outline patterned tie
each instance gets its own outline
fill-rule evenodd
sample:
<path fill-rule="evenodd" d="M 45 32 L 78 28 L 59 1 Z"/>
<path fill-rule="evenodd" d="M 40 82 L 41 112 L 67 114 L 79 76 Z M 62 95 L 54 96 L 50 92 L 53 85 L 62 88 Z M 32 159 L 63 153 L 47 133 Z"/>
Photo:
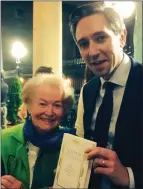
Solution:
<path fill-rule="evenodd" d="M 112 92 L 115 86 L 116 85 L 110 82 L 105 82 L 103 86 L 105 89 L 105 94 L 103 98 L 103 100 L 101 106 L 99 108 L 96 120 L 94 134 L 94 141 L 98 142 L 97 143 L 97 146 L 104 147 L 106 147 L 108 138 L 108 135 L 110 123 L 113 110 L 113 94 Z"/>

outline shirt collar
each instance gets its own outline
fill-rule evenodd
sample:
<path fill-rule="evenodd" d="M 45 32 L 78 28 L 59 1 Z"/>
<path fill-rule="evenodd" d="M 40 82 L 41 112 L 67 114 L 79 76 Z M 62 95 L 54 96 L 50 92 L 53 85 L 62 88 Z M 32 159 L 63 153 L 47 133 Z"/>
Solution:
<path fill-rule="evenodd" d="M 115 72 L 108 81 L 112 83 L 115 83 L 116 85 L 123 86 L 123 88 L 126 84 L 128 77 L 131 66 L 131 62 L 129 57 L 124 52 L 124 56 L 123 59 L 121 63 Z M 101 84 L 102 85 L 107 81 L 101 77 L 100 76 Z"/>

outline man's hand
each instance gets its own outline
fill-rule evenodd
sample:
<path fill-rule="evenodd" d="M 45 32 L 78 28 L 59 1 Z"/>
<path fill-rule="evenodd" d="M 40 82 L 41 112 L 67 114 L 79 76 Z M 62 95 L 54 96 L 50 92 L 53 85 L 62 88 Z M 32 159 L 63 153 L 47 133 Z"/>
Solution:
<path fill-rule="evenodd" d="M 123 166 L 118 157 L 116 153 L 116 152 L 113 151 L 105 148 L 98 147 L 94 148 L 86 149 L 85 154 L 86 152 L 89 160 L 92 159 L 94 160 L 93 165 L 94 171 L 95 173 L 99 173 L 108 176 L 112 181 L 112 182 L 118 185 L 125 186 L 129 186 L 129 177 L 128 173 L 127 168 Z"/>
<path fill-rule="evenodd" d="M 1 177 L 1 188 L 4 189 L 26 189 L 26 188 L 21 181 L 17 180 L 17 179 L 10 175 L 5 175 Z"/>

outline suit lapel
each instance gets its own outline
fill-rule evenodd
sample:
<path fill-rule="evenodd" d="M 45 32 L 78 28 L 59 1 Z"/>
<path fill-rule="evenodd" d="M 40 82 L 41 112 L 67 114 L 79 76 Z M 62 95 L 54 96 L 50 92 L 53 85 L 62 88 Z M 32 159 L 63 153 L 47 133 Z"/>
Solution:
<path fill-rule="evenodd" d="M 87 137 L 85 134 L 85 138 L 87 138 L 91 135 L 92 135 L 91 127 L 92 119 L 95 108 L 96 100 L 99 93 L 100 85 L 101 85 L 100 80 L 99 78 L 95 78 L 86 85 L 85 86 L 85 87 L 83 91 L 83 95 L 84 109 L 84 125 L 85 133 L 87 133 Z"/>
<path fill-rule="evenodd" d="M 87 83 L 87 86 L 84 87 L 88 88 L 86 90 L 87 93 L 89 93 L 84 95 L 84 92 L 83 93 L 84 96 L 83 97 L 85 100 L 85 97 L 89 99 L 87 102 L 87 103 L 84 107 L 85 110 L 88 110 L 93 112 L 95 107 L 96 99 L 99 93 L 101 82 L 100 84 L 100 80 L 99 78 L 95 78 L 94 81 L 95 82 Z"/>

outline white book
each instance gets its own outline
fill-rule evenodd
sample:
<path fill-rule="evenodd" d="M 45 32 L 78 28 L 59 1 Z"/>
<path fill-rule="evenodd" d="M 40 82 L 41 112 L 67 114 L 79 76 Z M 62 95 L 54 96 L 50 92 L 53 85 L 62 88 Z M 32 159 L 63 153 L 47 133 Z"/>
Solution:
<path fill-rule="evenodd" d="M 85 152 L 84 153 L 85 149 L 92 147 L 96 147 L 96 142 L 90 141 L 73 135 L 65 133 L 64 135 L 62 144 L 59 158 L 56 173 L 53 188 L 75 188 L 73 189 L 80 188 L 88 188 L 89 181 L 91 172 L 92 164 L 92 160 L 87 160 L 87 156 Z"/>

